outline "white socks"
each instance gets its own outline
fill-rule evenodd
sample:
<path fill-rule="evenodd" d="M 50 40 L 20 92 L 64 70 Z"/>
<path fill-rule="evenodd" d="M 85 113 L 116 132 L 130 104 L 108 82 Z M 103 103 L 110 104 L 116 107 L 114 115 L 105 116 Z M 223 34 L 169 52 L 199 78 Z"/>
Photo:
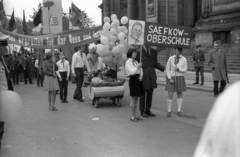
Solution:
<path fill-rule="evenodd" d="M 171 112 L 172 100 L 168 99 L 167 98 L 168 111 L 169 112 Z"/>
<path fill-rule="evenodd" d="M 178 112 L 181 112 L 182 103 L 182 99 L 177 99 L 178 108 Z"/>

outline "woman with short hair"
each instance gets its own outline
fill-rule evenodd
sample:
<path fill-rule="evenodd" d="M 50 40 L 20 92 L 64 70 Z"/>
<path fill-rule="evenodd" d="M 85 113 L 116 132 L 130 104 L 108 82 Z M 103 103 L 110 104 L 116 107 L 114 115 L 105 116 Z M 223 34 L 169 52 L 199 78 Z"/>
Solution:
<path fill-rule="evenodd" d="M 127 57 L 128 59 L 126 62 L 125 66 L 127 75 L 129 78 L 129 85 L 131 100 L 130 104 L 132 115 L 133 116 L 129 119 L 134 122 L 138 122 L 138 120 L 143 120 L 138 116 L 136 116 L 136 111 L 137 107 L 138 99 L 141 95 L 142 97 L 144 93 L 142 82 L 142 71 L 141 66 L 142 68 L 142 63 L 139 63 L 135 60 L 137 56 L 136 50 L 134 49 L 129 49 L 127 53 Z"/>

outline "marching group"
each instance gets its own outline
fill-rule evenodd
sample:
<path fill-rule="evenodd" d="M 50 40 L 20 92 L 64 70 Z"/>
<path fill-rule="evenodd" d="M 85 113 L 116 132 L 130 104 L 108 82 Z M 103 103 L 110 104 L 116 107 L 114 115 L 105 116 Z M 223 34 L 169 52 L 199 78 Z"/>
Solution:
<path fill-rule="evenodd" d="M 182 48 L 174 48 L 173 50 L 174 54 L 168 60 L 166 66 L 161 65 L 157 60 L 157 51 L 149 46 L 142 46 L 142 48 L 138 47 L 132 48 L 128 50 L 127 55 L 128 59 L 125 65 L 126 74 L 129 78 L 129 86 L 131 99 L 130 104 L 132 115 L 130 119 L 131 121 L 136 122 L 143 119 L 136 115 L 138 99 L 140 98 L 139 104 L 139 108 L 141 116 L 146 118 L 156 116 L 151 111 L 153 91 L 157 86 L 157 78 L 155 70 L 156 69 L 166 73 L 166 85 L 165 89 L 168 93 L 167 104 L 168 110 L 167 117 L 171 117 L 171 113 L 172 101 L 174 92 L 177 92 L 177 114 L 180 118 L 182 115 L 181 110 L 183 98 L 182 93 L 187 90 L 184 75 L 187 71 L 187 59 L 182 54 Z M 32 56 L 28 56 L 20 54 L 13 53 L 12 76 L 13 84 L 19 84 L 19 80 L 18 77 L 23 73 L 25 84 L 28 84 L 27 79 L 31 85 L 32 83 L 32 76 L 37 74 L 37 86 L 44 86 L 44 90 L 48 91 L 49 111 L 57 111 L 55 104 L 57 91 L 59 91 L 61 103 L 68 103 L 67 97 L 68 93 L 68 82 L 71 75 L 74 79 L 75 77 L 76 87 L 73 97 L 76 100 L 80 102 L 84 102 L 82 91 L 85 70 L 89 73 L 103 69 L 104 65 L 101 61 L 101 58 L 95 53 L 84 54 L 84 47 L 80 47 L 78 51 L 73 54 L 72 59 L 72 64 L 67 60 L 63 52 L 60 51 L 59 58 L 53 56 L 52 52 L 46 53 L 42 68 L 38 67 L 39 63 L 38 59 L 34 60 Z M 212 72 L 214 89 L 214 96 L 218 96 L 225 88 L 227 81 L 227 72 L 228 74 L 226 54 L 221 48 L 221 41 L 214 41 L 214 49 L 208 53 L 208 64 L 211 68 Z M 193 55 L 194 66 L 196 70 L 196 82 L 192 84 L 199 84 L 199 72 L 201 77 L 201 81 L 200 85 L 204 85 L 204 68 L 205 56 L 203 51 L 201 51 L 201 45 L 197 45 Z M 33 65 L 39 71 L 35 73 L 32 69 Z M 220 83 L 220 89 L 219 86 L 219 81 Z"/>

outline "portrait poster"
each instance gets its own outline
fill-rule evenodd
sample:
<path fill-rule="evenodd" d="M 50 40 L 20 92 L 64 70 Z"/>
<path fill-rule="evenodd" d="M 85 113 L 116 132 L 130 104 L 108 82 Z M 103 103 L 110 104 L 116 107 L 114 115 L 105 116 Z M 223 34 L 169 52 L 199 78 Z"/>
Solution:
<path fill-rule="evenodd" d="M 137 45 L 144 45 L 144 35 L 145 25 L 145 21 L 133 20 L 129 20 L 129 29 L 128 40 L 128 44 Z"/>
<path fill-rule="evenodd" d="M 62 32 L 62 0 L 43 0 L 43 6 L 42 10 L 43 18 L 43 34 L 49 34 L 58 33 Z"/>
<path fill-rule="evenodd" d="M 155 0 L 146 0 L 147 14 L 148 19 L 150 17 L 155 17 L 156 15 L 156 4 Z"/>

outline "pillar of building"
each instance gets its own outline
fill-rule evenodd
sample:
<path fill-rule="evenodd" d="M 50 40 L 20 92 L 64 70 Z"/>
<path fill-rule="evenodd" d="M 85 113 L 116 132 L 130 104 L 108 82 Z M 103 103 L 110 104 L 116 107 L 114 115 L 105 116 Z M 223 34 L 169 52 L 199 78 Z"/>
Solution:
<path fill-rule="evenodd" d="M 139 7 L 138 15 L 138 19 L 144 21 L 146 20 L 146 0 L 138 0 L 138 9 Z"/>
<path fill-rule="evenodd" d="M 137 20 L 138 18 L 138 0 L 129 0 L 127 1 L 128 9 L 127 7 L 128 14 L 128 18 L 131 19 Z"/>
<path fill-rule="evenodd" d="M 196 17 L 195 15 L 196 13 L 194 9 L 195 7 L 195 0 L 184 0 L 184 25 L 189 26 L 194 26 L 195 24 L 195 17 Z"/>
<path fill-rule="evenodd" d="M 108 17 L 112 16 L 111 15 L 111 10 L 110 12 L 111 5 L 110 4 L 110 0 L 103 0 L 103 18 L 107 16 Z"/>
<path fill-rule="evenodd" d="M 116 14 L 119 20 L 121 18 L 120 9 L 120 0 L 110 0 L 111 8 L 110 10 L 111 14 L 112 16 L 112 14 Z"/>

